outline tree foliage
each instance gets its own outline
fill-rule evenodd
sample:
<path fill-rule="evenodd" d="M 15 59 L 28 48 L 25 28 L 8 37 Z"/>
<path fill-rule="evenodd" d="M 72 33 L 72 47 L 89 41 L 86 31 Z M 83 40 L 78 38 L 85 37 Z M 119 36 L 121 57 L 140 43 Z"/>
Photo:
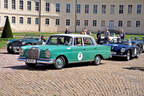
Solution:
<path fill-rule="evenodd" d="M 3 31 L 1 37 L 2 38 L 13 38 L 13 36 L 10 24 L 8 16 L 7 16 L 4 28 L 3 27 Z"/>

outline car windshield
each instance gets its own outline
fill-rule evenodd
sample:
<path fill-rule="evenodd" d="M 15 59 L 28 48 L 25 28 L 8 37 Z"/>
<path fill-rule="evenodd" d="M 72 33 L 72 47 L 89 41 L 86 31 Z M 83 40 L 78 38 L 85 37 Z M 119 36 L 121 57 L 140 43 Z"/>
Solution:
<path fill-rule="evenodd" d="M 25 34 L 24 37 L 24 39 L 39 39 L 40 37 L 40 35 L 31 35 Z"/>
<path fill-rule="evenodd" d="M 68 45 L 68 46 L 72 45 L 72 37 L 66 36 L 51 36 L 48 40 L 46 44 L 49 45 Z"/>

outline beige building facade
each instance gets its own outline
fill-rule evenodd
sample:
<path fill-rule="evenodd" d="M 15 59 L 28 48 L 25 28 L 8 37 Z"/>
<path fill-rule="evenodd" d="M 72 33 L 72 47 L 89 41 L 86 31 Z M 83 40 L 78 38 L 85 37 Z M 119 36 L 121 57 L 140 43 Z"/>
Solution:
<path fill-rule="evenodd" d="M 143 33 L 144 35 L 144 0 L 0 0 L 0 27 L 3 27 L 5 23 L 5 19 L 7 15 L 8 16 L 11 24 L 12 30 L 15 32 L 36 32 L 40 31 L 41 32 L 64 32 L 67 26 L 71 33 L 72 32 L 79 32 L 84 28 L 86 28 L 92 32 L 96 32 L 99 30 L 104 30 L 105 26 L 109 26 L 110 29 L 122 29 L 127 33 L 135 33 L 139 34 Z"/>

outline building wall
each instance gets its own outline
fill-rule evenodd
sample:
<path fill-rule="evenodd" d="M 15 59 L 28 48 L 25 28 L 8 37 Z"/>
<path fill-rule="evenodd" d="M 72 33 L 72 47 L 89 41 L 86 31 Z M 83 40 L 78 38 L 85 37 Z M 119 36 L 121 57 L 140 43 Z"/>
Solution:
<path fill-rule="evenodd" d="M 97 32 L 97 30 L 104 30 L 106 25 L 107 26 L 109 26 L 110 19 L 114 21 L 114 28 L 117 29 L 124 29 L 125 32 L 130 33 L 144 33 L 144 0 L 45 0 L 41 0 L 41 32 L 64 32 L 66 27 L 72 32 L 76 32 L 74 31 L 80 32 L 84 27 L 93 32 Z M 38 0 L 23 0 L 23 10 L 19 9 L 20 4 L 20 0 L 15 0 L 16 2 L 16 8 L 12 10 L 12 0 L 8 0 L 8 8 L 4 8 L 4 0 L 0 0 L 0 27 L 3 27 L 5 22 L 5 16 L 9 16 L 9 17 L 11 24 L 12 30 L 15 32 L 37 32 L 39 28 L 39 24 L 35 24 L 35 18 L 39 18 L 39 12 L 35 10 L 35 1 L 40 1 Z M 81 13 L 75 13 L 75 7 L 76 1 L 78 2 L 76 3 L 81 5 Z M 137 14 L 137 5 L 141 4 L 141 14 Z M 96 14 L 93 13 L 93 4 L 97 5 L 97 9 L 98 9 Z M 27 1 L 31 1 L 31 10 L 27 10 Z M 60 3 L 60 12 L 56 12 L 56 3 Z M 66 4 L 70 4 L 70 13 L 66 13 Z M 123 14 L 119 14 L 119 5 L 123 5 Z M 85 4 L 89 5 L 89 13 L 85 13 Z M 114 4 L 114 14 L 110 13 L 110 6 Z M 132 13 L 128 14 L 128 5 L 132 5 Z M 50 4 L 49 11 L 45 11 L 46 2 Z M 102 5 L 106 5 L 106 13 L 102 13 Z M 70 19 L 70 26 L 66 26 L 66 19 Z M 80 26 L 75 26 L 76 23 L 75 20 L 80 20 Z M 118 26 L 119 21 L 123 21 L 123 26 L 121 27 Z M 20 17 L 23 17 L 23 24 L 19 24 Z M 27 24 L 27 18 L 31 18 L 31 24 Z M 56 23 L 56 19 L 60 19 L 60 24 L 58 25 L 54 24 Z M 84 20 L 88 20 L 88 26 L 84 26 Z M 127 21 L 131 21 L 131 27 L 127 27 Z M 140 27 L 136 27 L 136 21 L 140 21 Z M 93 20 L 96 20 L 97 22 L 96 26 L 93 26 Z M 12 23 L 12 17 L 15 17 L 15 23 Z M 105 26 L 102 26 L 101 25 L 102 21 L 105 21 Z M 45 24 L 47 18 L 48 20 L 49 18 L 49 24 Z"/>

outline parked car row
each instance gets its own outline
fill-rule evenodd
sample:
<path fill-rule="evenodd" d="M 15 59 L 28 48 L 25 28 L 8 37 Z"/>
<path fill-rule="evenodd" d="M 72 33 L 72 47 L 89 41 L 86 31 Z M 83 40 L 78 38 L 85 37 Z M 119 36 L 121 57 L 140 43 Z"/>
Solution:
<path fill-rule="evenodd" d="M 10 43 L 13 42 L 21 42 L 21 44 L 18 48 L 19 55 L 20 55 L 18 59 L 20 61 L 24 61 L 27 66 L 30 67 L 34 67 L 38 64 L 54 64 L 55 68 L 60 69 L 64 67 L 66 65 L 72 63 L 88 62 L 92 62 L 97 65 L 101 64 L 101 60 L 104 59 L 108 59 L 112 57 L 121 57 L 127 59 L 125 60 L 129 60 L 133 57 L 139 58 L 140 53 L 144 51 L 144 44 L 142 43 L 144 41 L 135 39 L 133 40 L 124 40 L 120 42 L 121 41 L 112 41 L 107 44 L 100 45 L 96 44 L 95 39 L 91 36 L 87 35 L 73 34 L 56 34 L 50 36 L 45 45 L 42 45 L 41 41 L 39 41 L 38 37 L 37 39 L 31 38 L 16 40 L 11 40 L 8 44 L 8 49 L 11 45 L 11 48 L 9 49 L 14 49 L 17 43 Z M 36 42 L 33 44 L 27 44 L 27 42 L 34 42 L 32 41 Z M 22 41 L 26 43 L 23 45 Z M 9 50 L 8 50 L 9 54 L 10 53 Z M 143 44 L 143 45 L 139 45 L 142 44 Z"/>

